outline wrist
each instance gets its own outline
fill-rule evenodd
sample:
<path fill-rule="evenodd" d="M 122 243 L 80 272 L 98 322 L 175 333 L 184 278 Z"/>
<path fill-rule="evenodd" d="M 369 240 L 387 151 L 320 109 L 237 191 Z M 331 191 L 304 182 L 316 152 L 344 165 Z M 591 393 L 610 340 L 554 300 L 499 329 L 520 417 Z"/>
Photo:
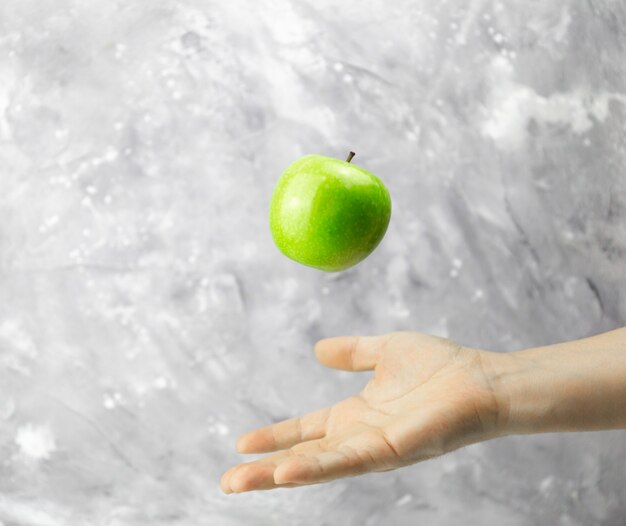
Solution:
<path fill-rule="evenodd" d="M 498 406 L 497 433 L 503 435 L 548 432 L 581 431 L 626 428 L 626 411 L 623 404 L 626 399 L 626 328 L 582 339 L 506 353 L 485 352 L 483 359 L 485 372 Z"/>
<path fill-rule="evenodd" d="M 551 390 L 552 380 L 549 376 L 549 371 L 544 368 L 539 361 L 525 351 L 503 353 L 487 352 L 484 357 L 485 371 L 498 407 L 498 414 L 496 428 L 497 435 L 502 436 L 527 433 L 540 431 L 540 427 L 548 425 L 553 415 L 553 394 Z"/>

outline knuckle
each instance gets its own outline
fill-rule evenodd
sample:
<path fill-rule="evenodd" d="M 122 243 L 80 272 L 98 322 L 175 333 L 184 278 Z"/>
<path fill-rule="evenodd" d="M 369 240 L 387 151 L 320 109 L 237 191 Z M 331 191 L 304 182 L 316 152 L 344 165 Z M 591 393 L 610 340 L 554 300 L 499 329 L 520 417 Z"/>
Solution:
<path fill-rule="evenodd" d="M 356 336 L 353 341 L 349 351 L 348 358 L 350 369 L 356 369 L 356 359 L 357 351 L 361 343 L 361 336 Z"/>
<path fill-rule="evenodd" d="M 298 439 L 302 441 L 306 440 L 306 433 L 304 428 L 303 423 L 301 418 L 297 418 L 296 421 L 296 434 Z"/>

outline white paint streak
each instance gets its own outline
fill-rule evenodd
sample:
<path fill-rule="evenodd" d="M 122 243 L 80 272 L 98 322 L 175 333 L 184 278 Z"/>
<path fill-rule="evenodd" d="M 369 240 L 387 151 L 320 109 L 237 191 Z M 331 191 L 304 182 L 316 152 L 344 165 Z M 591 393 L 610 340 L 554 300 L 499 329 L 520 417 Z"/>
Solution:
<path fill-rule="evenodd" d="M 56 445 L 55 438 L 52 431 L 48 426 L 44 425 L 26 424 L 18 429 L 15 438 L 15 442 L 19 447 L 22 454 L 36 460 L 44 460 L 49 458 L 56 449 Z"/>
<path fill-rule="evenodd" d="M 626 103 L 626 95 L 604 92 L 593 93 L 582 89 L 575 89 L 571 91 L 555 93 L 547 97 L 541 96 L 531 88 L 515 81 L 513 67 L 506 58 L 499 56 L 492 60 L 490 76 L 494 85 L 490 96 L 489 115 L 481 127 L 482 134 L 495 142 L 498 147 L 504 150 L 512 150 L 522 148 L 528 137 L 528 125 L 532 120 L 541 125 L 566 126 L 576 134 L 585 133 L 594 126 L 594 121 L 603 122 L 608 116 L 608 108 L 611 101 Z"/>

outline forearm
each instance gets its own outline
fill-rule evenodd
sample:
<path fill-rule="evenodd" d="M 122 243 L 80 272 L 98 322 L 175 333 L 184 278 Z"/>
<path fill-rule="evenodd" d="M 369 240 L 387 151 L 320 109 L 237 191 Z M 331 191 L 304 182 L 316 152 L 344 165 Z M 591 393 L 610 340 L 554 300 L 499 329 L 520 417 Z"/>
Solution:
<path fill-rule="evenodd" d="M 567 431 L 583 431 L 626 428 L 626 327 L 583 339 L 503 354 L 496 360 L 494 386 L 502 406 L 501 425 L 503 434 L 516 434 Z"/>

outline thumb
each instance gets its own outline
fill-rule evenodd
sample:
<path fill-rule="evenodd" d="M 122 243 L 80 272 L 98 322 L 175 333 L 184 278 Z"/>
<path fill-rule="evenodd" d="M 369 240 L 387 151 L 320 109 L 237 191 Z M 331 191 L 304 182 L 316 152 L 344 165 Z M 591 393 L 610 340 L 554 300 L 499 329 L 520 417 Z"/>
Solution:
<path fill-rule="evenodd" d="M 342 336 L 323 339 L 317 342 L 315 346 L 315 353 L 319 362 L 328 367 L 338 369 L 352 371 L 360 371 L 373 370 L 388 338 L 387 336 L 370 336 L 366 337 L 352 336 Z"/>

